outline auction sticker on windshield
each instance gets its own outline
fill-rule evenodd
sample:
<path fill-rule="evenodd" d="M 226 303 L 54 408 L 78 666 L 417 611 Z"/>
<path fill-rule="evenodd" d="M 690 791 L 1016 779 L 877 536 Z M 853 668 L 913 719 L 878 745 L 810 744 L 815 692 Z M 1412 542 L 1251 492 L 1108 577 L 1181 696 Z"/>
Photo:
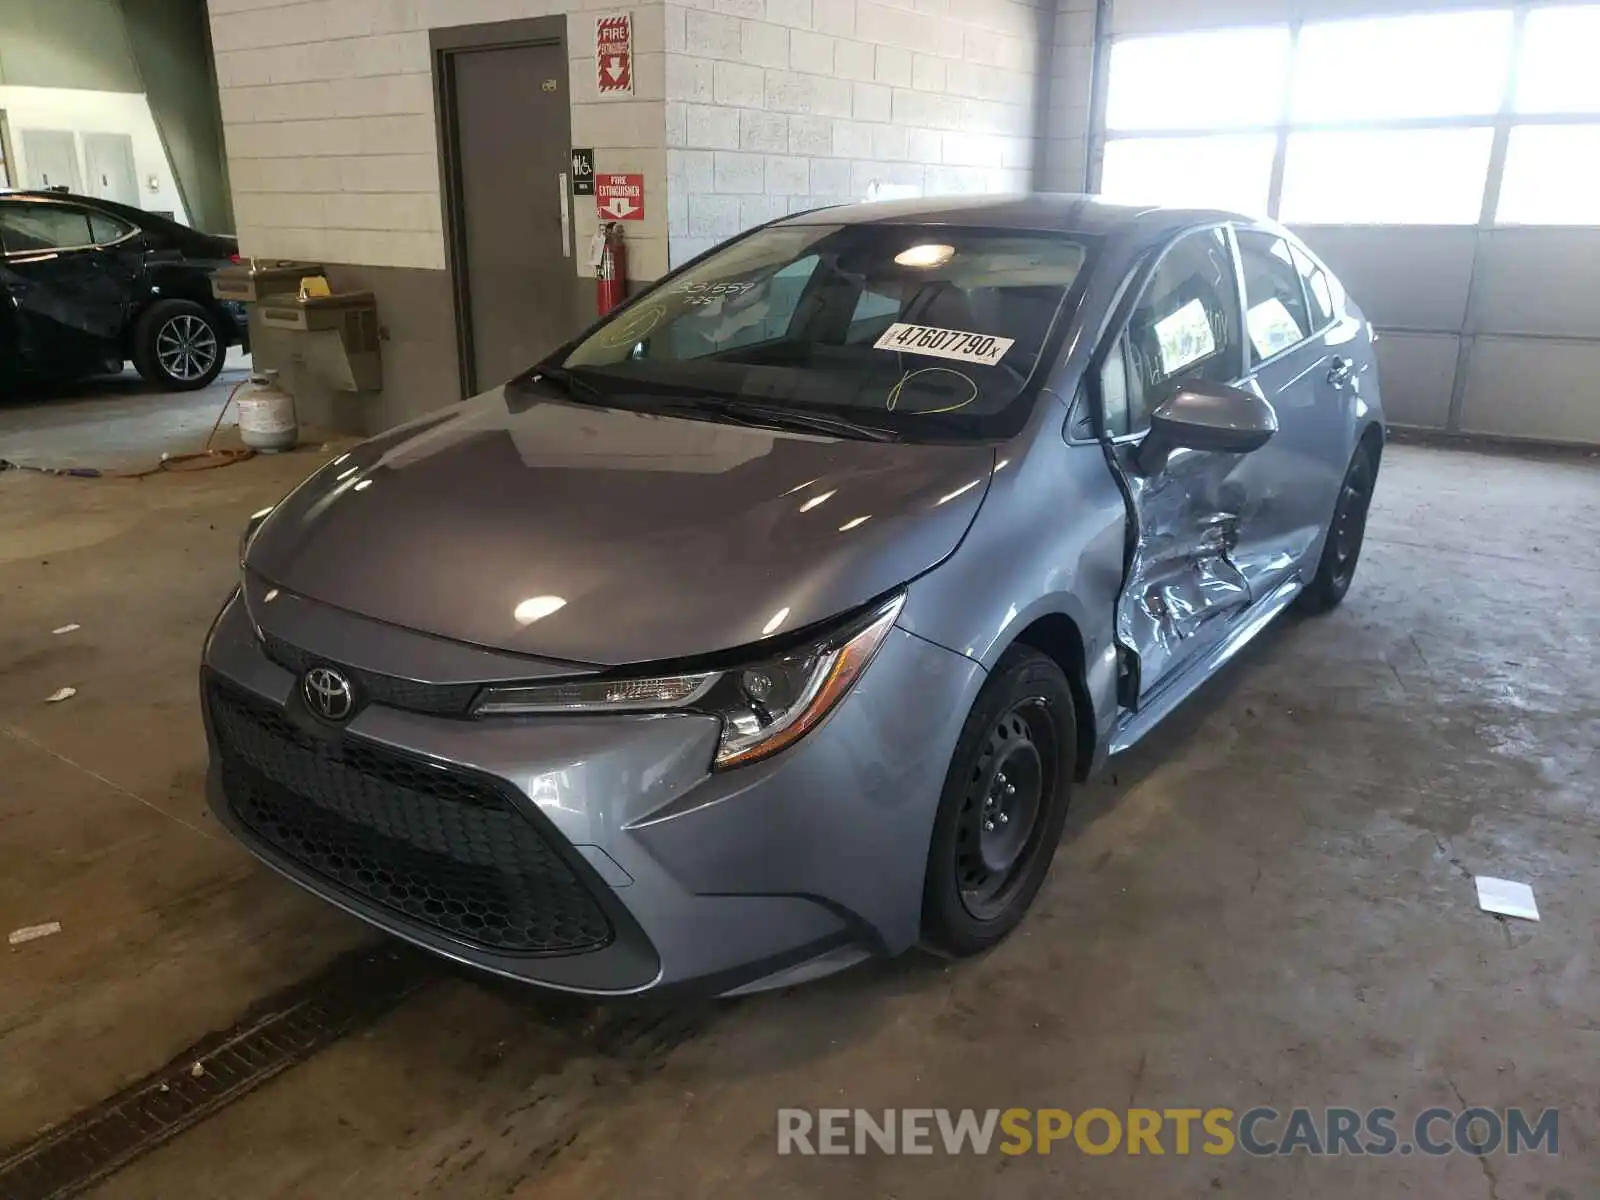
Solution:
<path fill-rule="evenodd" d="M 918 354 L 990 366 L 996 365 L 1014 344 L 1014 339 L 963 331 L 896 322 L 890 326 L 874 344 L 875 348 Z"/>

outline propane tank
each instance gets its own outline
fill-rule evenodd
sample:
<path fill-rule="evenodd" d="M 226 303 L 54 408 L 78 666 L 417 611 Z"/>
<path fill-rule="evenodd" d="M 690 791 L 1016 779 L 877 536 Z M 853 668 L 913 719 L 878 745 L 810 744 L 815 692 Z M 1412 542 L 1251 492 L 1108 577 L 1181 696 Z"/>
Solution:
<path fill-rule="evenodd" d="M 293 397 L 277 387 L 275 370 L 263 370 L 251 374 L 244 390 L 237 401 L 238 420 L 241 439 L 245 446 L 257 451 L 271 453 L 292 448 L 298 441 L 298 426 Z"/>

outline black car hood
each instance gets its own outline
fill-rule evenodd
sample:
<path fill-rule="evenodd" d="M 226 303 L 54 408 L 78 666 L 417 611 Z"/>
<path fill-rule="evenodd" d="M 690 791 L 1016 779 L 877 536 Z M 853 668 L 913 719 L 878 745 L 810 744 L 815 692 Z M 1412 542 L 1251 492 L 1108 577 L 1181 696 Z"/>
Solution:
<path fill-rule="evenodd" d="M 842 439 L 523 397 L 513 407 L 498 390 L 369 442 L 312 477 L 271 514 L 248 547 L 250 570 L 291 592 L 381 621 L 482 646 L 582 663 L 610 665 L 678 658 L 742 646 L 825 620 L 881 595 L 935 565 L 955 549 L 976 514 L 993 467 L 991 448 Z"/>

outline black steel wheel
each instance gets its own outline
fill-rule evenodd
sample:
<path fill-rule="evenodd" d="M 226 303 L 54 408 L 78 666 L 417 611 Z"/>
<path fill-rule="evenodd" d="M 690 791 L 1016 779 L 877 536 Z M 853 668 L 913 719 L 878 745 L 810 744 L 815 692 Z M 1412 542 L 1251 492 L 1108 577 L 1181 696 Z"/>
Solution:
<path fill-rule="evenodd" d="M 962 819 L 957 831 L 956 867 L 961 903 L 974 918 L 987 921 L 1003 910 L 1022 873 L 1019 869 L 1037 842 L 1044 797 L 1053 789 L 1057 754 L 1047 701 L 1041 696 L 1031 696 L 1010 707 L 990 729 L 963 798 Z"/>
<path fill-rule="evenodd" d="M 951 955 L 975 954 L 999 941 L 1021 920 L 1046 876 L 1065 818 L 1076 754 L 1076 723 L 1072 691 L 1059 665 L 1041 653 L 1019 645 L 1003 656 L 981 691 L 958 740 L 936 818 L 924 888 L 923 941 L 928 948 Z"/>
<path fill-rule="evenodd" d="M 1377 473 L 1378 453 L 1374 447 L 1363 441 L 1354 455 L 1345 475 L 1326 538 L 1317 573 L 1301 595 L 1301 607 L 1310 612 L 1328 611 L 1341 602 L 1351 586 L 1359 560 Z"/>

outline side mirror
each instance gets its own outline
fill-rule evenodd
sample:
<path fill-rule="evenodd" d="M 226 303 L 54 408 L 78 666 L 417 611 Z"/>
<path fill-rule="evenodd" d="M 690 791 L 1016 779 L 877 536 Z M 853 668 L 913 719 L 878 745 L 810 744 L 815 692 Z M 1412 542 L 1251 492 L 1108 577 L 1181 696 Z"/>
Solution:
<path fill-rule="evenodd" d="M 1261 448 L 1279 429 L 1272 404 L 1250 390 L 1198 380 L 1183 387 L 1152 412 L 1150 432 L 1139 447 L 1138 460 L 1140 468 L 1149 474 L 1162 469 L 1172 449 L 1181 448 L 1221 453 L 1246 454 Z"/>

